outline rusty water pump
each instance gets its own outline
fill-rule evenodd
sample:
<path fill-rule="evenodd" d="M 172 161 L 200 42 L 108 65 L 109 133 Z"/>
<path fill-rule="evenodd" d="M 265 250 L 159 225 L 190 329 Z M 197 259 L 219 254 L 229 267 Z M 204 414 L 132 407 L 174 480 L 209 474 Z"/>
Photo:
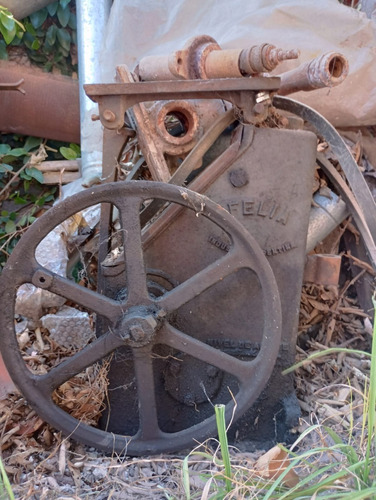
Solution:
<path fill-rule="evenodd" d="M 212 38 L 204 36 L 191 40 L 186 47 L 170 56 L 140 62 L 137 78 L 124 67 L 117 68 L 117 83 L 85 86 L 88 96 L 99 103 L 99 118 L 104 126 L 103 185 L 91 187 L 53 207 L 31 227 L 12 254 L 1 278 L 1 349 L 10 374 L 27 399 L 45 420 L 81 442 L 109 451 L 134 455 L 178 450 L 215 435 L 214 403 L 226 404 L 226 420 L 235 419 L 230 431 L 231 438 L 264 446 L 273 441 L 287 441 L 299 415 L 292 379 L 280 373 L 294 361 L 297 321 L 316 153 L 316 134 L 302 129 L 302 120 L 279 114 L 272 105 L 273 96 L 283 87 L 283 78 L 258 75 L 274 68 L 280 60 L 298 56 L 296 51 L 283 52 L 267 44 L 242 51 L 222 51 Z M 26 365 L 14 328 L 14 305 L 18 288 L 25 282 L 67 299 L 69 304 L 91 312 L 96 324 L 96 339 L 41 374 Z M 97 269 L 84 283 L 55 274 L 39 264 L 35 256 L 36 247 L 54 227 L 88 207 L 101 204 L 101 223 L 90 249 L 91 262 L 95 253 Z M 95 364 L 108 367 L 108 384 L 97 428 L 78 420 L 59 406 L 54 390 Z M 143 155 L 155 182 L 137 180 L 142 162 L 135 165 L 125 182 L 117 182 L 117 163 L 125 142 L 135 133 L 129 127 L 133 122 Z M 346 72 L 346 60 L 337 53 L 325 59 L 323 72 L 336 68 L 333 78 L 339 81 Z M 318 86 L 307 71 L 304 79 L 298 70 L 301 87 Z M 84 245 L 79 251 L 84 263 L 88 252 Z M 284 128 L 270 126 L 278 121 Z M 170 118 L 176 130 L 171 134 Z"/>

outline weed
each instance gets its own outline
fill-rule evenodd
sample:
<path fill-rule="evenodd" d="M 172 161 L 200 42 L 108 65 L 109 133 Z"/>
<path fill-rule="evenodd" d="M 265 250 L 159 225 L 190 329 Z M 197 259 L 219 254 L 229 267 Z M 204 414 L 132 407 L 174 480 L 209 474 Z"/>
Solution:
<path fill-rule="evenodd" d="M 371 354 L 363 351 L 341 348 L 330 348 L 314 354 L 284 372 L 289 373 L 297 368 L 310 362 L 314 359 L 338 352 L 371 357 L 370 380 L 363 393 L 363 427 L 360 438 L 354 427 L 354 419 L 351 415 L 348 434 L 344 437 L 328 426 L 319 424 L 311 425 L 301 434 L 289 450 L 280 444 L 274 450 L 274 459 L 262 460 L 270 451 L 257 461 L 246 464 L 241 463 L 242 453 L 232 454 L 232 464 L 230 460 L 230 455 L 223 414 L 223 405 L 215 405 L 219 441 L 222 459 L 208 449 L 202 452 L 199 446 L 184 459 L 182 472 L 184 489 L 187 500 L 194 498 L 208 499 L 255 498 L 265 500 L 323 499 L 348 500 L 361 500 L 376 498 L 376 463 L 375 458 L 376 436 L 376 318 L 375 316 Z M 190 482 L 190 474 L 194 473 L 189 461 L 195 456 L 202 456 L 206 461 L 208 469 L 201 473 L 201 479 L 206 481 L 201 491 L 194 491 Z M 306 445 L 307 439 L 310 443 L 319 441 L 317 446 Z M 373 298 L 373 303 L 376 310 L 376 293 Z M 351 401 L 350 410 L 354 410 Z M 261 461 L 265 464 L 260 468 Z"/>
<path fill-rule="evenodd" d="M 8 477 L 4 466 L 1 459 L 0 460 L 0 500 L 13 500 L 15 499 L 10 482 Z"/>

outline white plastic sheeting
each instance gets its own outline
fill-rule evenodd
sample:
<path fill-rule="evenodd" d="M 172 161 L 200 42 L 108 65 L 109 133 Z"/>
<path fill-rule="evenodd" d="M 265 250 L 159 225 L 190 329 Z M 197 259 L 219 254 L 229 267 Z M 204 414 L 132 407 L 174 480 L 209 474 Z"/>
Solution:
<path fill-rule="evenodd" d="M 107 26 L 101 62 L 104 81 L 112 82 L 116 65 L 125 63 L 132 69 L 144 55 L 164 55 L 183 47 L 186 41 L 193 36 L 205 34 L 212 36 L 224 48 L 244 48 L 261 43 L 271 43 L 283 49 L 299 48 L 301 52 L 300 60 L 286 62 L 280 65 L 276 73 L 291 69 L 324 53 L 334 51 L 343 53 L 349 60 L 350 72 L 344 83 L 334 88 L 317 90 L 310 93 L 296 93 L 291 97 L 312 106 L 327 118 L 335 127 L 343 127 L 376 124 L 376 54 L 375 21 L 367 18 L 366 14 L 341 4 L 336 0 L 276 0 L 199 0 L 114 0 Z"/>

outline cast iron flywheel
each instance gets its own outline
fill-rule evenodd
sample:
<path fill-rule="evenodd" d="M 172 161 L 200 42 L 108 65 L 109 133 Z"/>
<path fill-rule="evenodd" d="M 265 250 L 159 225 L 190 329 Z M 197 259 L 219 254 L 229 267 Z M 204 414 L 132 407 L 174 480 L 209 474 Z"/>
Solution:
<path fill-rule="evenodd" d="M 164 345 L 225 371 L 237 380 L 238 390 L 234 395 L 236 401 L 235 418 L 243 414 L 257 398 L 271 375 L 279 351 L 281 332 L 281 312 L 279 294 L 273 273 L 259 245 L 240 223 L 223 208 L 206 197 L 177 186 L 145 181 L 111 183 L 88 189 L 57 204 L 35 222 L 20 241 L 10 257 L 0 279 L 0 313 L 1 351 L 10 374 L 16 384 L 32 407 L 51 425 L 79 441 L 106 451 L 136 455 L 173 451 L 194 445 L 217 433 L 214 415 L 186 429 L 170 433 L 161 430 L 158 423 L 152 350 L 156 343 Z M 77 212 L 100 203 L 111 203 L 118 208 L 124 247 L 127 294 L 116 299 L 107 297 L 46 269 L 37 262 L 35 251 L 39 243 L 52 229 Z M 139 214 L 144 201 L 158 199 L 180 205 L 212 223 L 229 236 L 231 244 L 227 253 L 190 278 L 158 297 L 149 294 L 142 247 L 142 233 Z M 176 310 L 231 274 L 246 268 L 256 274 L 260 284 L 265 316 L 259 353 L 252 360 L 242 360 L 196 339 L 171 324 L 168 320 Z M 17 290 L 25 282 L 58 295 L 105 318 L 110 327 L 86 346 L 44 374 L 33 374 L 24 361 L 15 332 L 15 305 Z M 139 427 L 134 435 L 120 435 L 93 427 L 74 418 L 56 404 L 52 396 L 55 389 L 85 369 L 124 346 L 128 347 L 133 356 L 135 383 L 138 401 Z M 226 420 L 230 420 L 234 410 L 234 402 L 231 397 L 226 406 Z"/>

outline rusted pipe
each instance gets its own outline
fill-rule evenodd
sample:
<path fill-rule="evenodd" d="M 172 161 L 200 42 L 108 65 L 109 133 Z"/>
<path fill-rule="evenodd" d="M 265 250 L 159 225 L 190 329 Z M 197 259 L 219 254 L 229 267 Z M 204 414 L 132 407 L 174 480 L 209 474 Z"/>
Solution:
<path fill-rule="evenodd" d="M 78 81 L 68 77 L 43 72 L 37 68 L 27 68 L 16 63 L 0 60 L 0 84 L 13 84 L 23 78 L 24 82 L 20 85 L 25 94 L 11 90 L 1 90 L 0 95 L 0 131 L 4 133 L 14 133 L 24 135 L 29 135 L 68 142 L 79 142 L 80 138 L 79 105 Z"/>
<path fill-rule="evenodd" d="M 208 78 L 218 78 L 250 76 L 265 72 L 269 72 L 275 69 L 279 63 L 285 60 L 296 59 L 299 57 L 299 51 L 295 49 L 289 50 L 278 49 L 273 45 L 266 43 L 245 49 L 234 49 L 214 50 L 209 53 L 205 61 L 205 76 Z"/>
<path fill-rule="evenodd" d="M 313 198 L 314 205 L 311 209 L 307 236 L 306 251 L 307 253 L 313 250 L 315 246 L 325 239 L 334 229 L 342 223 L 349 214 L 349 211 L 345 202 L 333 192 L 327 189 L 327 193 L 323 195 L 317 192 Z"/>
<path fill-rule="evenodd" d="M 168 56 L 149 56 L 142 59 L 137 69 L 141 81 L 183 79 L 238 78 L 244 76 L 249 76 L 264 72 L 269 72 L 276 68 L 280 61 L 291 59 L 296 59 L 299 55 L 299 50 L 286 50 L 278 49 L 273 45 L 267 43 L 251 47 L 247 49 L 222 49 L 213 38 L 206 35 L 200 35 L 189 40 L 182 50 L 177 51 Z"/>
<path fill-rule="evenodd" d="M 330 52 L 314 59 L 309 62 L 302 65 L 295 69 L 280 75 L 281 80 L 281 84 L 278 95 L 288 95 L 295 92 L 302 91 L 309 91 L 325 87 L 331 87 L 339 85 L 347 76 L 349 68 L 347 59 L 341 53 Z"/>

